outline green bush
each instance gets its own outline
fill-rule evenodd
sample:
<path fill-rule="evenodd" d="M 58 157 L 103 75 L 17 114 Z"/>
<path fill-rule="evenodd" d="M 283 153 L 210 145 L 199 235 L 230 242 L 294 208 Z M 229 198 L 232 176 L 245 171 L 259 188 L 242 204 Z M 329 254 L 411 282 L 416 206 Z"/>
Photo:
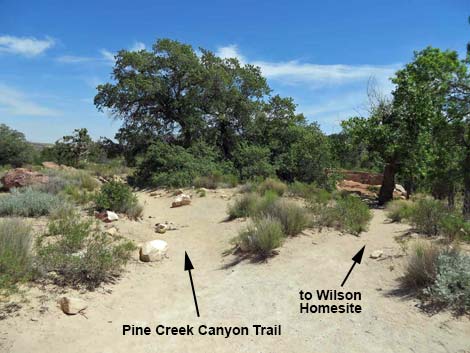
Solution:
<path fill-rule="evenodd" d="M 411 223 L 415 228 L 417 232 L 422 233 L 429 236 L 434 236 L 439 234 L 440 225 L 444 218 L 448 213 L 448 211 L 445 206 L 442 202 L 434 199 L 428 198 L 423 198 L 425 199 L 420 199 L 416 202 L 410 219 Z"/>
<path fill-rule="evenodd" d="M 259 200 L 259 196 L 254 193 L 248 193 L 242 195 L 236 199 L 233 203 L 229 205 L 228 210 L 229 219 L 233 219 L 245 217 L 248 217 L 254 214 L 256 211 Z"/>
<path fill-rule="evenodd" d="M 311 221 L 306 209 L 296 204 L 296 203 L 281 199 L 279 199 L 272 203 L 268 203 L 261 212 L 262 216 L 264 217 L 268 216 L 279 221 L 282 226 L 284 234 L 288 236 L 293 236 L 298 234 L 310 225 Z"/>
<path fill-rule="evenodd" d="M 278 194 L 274 191 L 270 190 L 267 190 L 262 197 L 258 196 L 257 201 L 254 212 L 249 216 L 258 216 L 267 213 L 270 208 L 276 203 L 279 198 Z"/>
<path fill-rule="evenodd" d="M 352 234 L 357 235 L 366 230 L 371 219 L 372 215 L 367 205 L 356 196 L 347 194 L 339 196 L 337 199 L 330 202 L 326 194 L 323 196 L 319 196 L 310 200 L 309 207 L 314 214 L 315 224 L 321 227 L 333 227 L 341 231 L 344 231 Z"/>
<path fill-rule="evenodd" d="M 455 310 L 460 313 L 470 312 L 470 256 L 461 254 L 455 251 L 451 252 L 442 252 L 437 258 L 437 272 L 434 283 L 424 290 L 424 294 L 429 297 L 432 302 L 440 306 L 447 306 Z"/>
<path fill-rule="evenodd" d="M 58 207 L 63 204 L 63 200 L 57 196 L 31 189 L 32 188 L 25 188 L 23 189 L 14 189 L 8 194 L 0 197 L 0 216 L 12 216 L 35 217 L 49 214 L 51 210 Z"/>
<path fill-rule="evenodd" d="M 91 220 L 82 220 L 78 214 L 74 213 L 50 222 L 48 226 L 48 232 L 39 238 L 36 244 L 36 267 L 39 275 L 50 279 L 60 285 L 70 285 L 75 287 L 84 286 L 90 289 L 94 288 L 102 283 L 113 280 L 120 272 L 130 257 L 130 253 L 136 248 L 130 241 L 119 241 L 101 232 Z"/>
<path fill-rule="evenodd" d="M 239 246 L 242 250 L 254 253 L 263 258 L 273 255 L 274 248 L 275 249 L 282 245 L 284 236 L 281 223 L 276 219 L 268 216 L 256 219 L 253 223 L 240 233 L 237 240 Z"/>
<path fill-rule="evenodd" d="M 142 208 L 138 206 L 138 201 L 136 195 L 134 195 L 131 189 L 128 185 L 116 181 L 112 181 L 103 185 L 95 200 L 96 207 L 98 211 L 109 210 L 127 214 L 136 219 L 142 212 Z"/>
<path fill-rule="evenodd" d="M 234 164 L 239 172 L 241 180 L 249 180 L 253 178 L 259 177 L 266 178 L 275 175 L 275 168 L 270 161 L 270 149 L 267 147 L 244 143 L 239 144 L 239 145 L 234 153 Z"/>
<path fill-rule="evenodd" d="M 388 203 L 386 209 L 386 214 L 389 219 L 393 222 L 400 222 L 410 219 L 412 215 L 414 210 L 413 203 L 409 201 L 403 200 L 395 200 Z"/>
<path fill-rule="evenodd" d="M 294 182 L 288 185 L 288 191 L 291 196 L 295 196 L 307 199 L 308 198 L 313 194 L 315 194 L 318 190 L 318 189 L 314 184 L 310 184 L 297 181 Z"/>
<path fill-rule="evenodd" d="M 287 190 L 287 185 L 280 181 L 275 179 L 269 178 L 268 178 L 262 182 L 258 187 L 258 190 L 261 195 L 264 195 L 266 192 L 271 191 L 275 192 L 277 195 L 282 196 Z"/>
<path fill-rule="evenodd" d="M 149 147 L 141 162 L 138 165 L 135 175 L 131 180 L 137 184 L 142 186 L 163 187 L 183 187 L 192 185 L 193 181 L 198 177 L 221 174 L 229 174 L 233 172 L 233 168 L 229 162 L 224 162 L 220 161 L 219 156 L 213 148 L 203 143 L 197 143 L 186 149 L 180 146 L 170 144 L 159 141 Z"/>
<path fill-rule="evenodd" d="M 0 220 L 0 294 L 8 294 L 8 292 L 15 290 L 16 283 L 27 280 L 31 277 L 32 267 L 32 256 L 30 251 L 31 243 L 31 228 L 22 221 L 16 219 Z"/>
<path fill-rule="evenodd" d="M 0 166 L 5 165 L 10 165 L 14 167 L 18 167 L 24 164 L 32 161 L 34 152 L 32 145 L 26 141 L 24 134 L 10 128 L 4 124 L 0 124 Z"/>
<path fill-rule="evenodd" d="M 440 222 L 439 227 L 440 234 L 441 234 L 445 237 L 451 242 L 455 240 L 463 240 L 470 241 L 470 222 L 464 220 L 462 215 L 450 212 L 443 216 Z"/>

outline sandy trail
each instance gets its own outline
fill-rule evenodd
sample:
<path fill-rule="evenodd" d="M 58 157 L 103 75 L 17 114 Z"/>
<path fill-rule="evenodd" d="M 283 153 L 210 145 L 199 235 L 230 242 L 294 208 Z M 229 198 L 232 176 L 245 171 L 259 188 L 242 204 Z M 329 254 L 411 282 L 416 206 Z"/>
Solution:
<path fill-rule="evenodd" d="M 169 242 L 169 258 L 160 263 L 146 264 L 132 261 L 123 277 L 117 284 L 105 287 L 112 292 L 104 295 L 103 291 L 81 294 L 89 303 L 87 318 L 79 316 L 66 316 L 49 300 L 49 310 L 42 315 L 37 312 L 37 298 L 32 298 L 30 305 L 35 311 L 23 310 L 19 316 L 0 322 L 0 351 L 12 353 L 53 353 L 92 352 L 109 353 L 132 352 L 138 353 L 163 352 L 261 352 L 265 353 L 308 352 L 470 352 L 470 321 L 466 318 L 453 318 L 447 313 L 429 316 L 416 307 L 417 301 L 387 295 L 395 287 L 404 258 L 387 258 L 381 261 L 370 259 L 369 254 L 374 250 L 384 250 L 385 256 L 402 254 L 402 250 L 393 237 L 404 232 L 408 226 L 397 224 L 387 224 L 382 211 L 374 211 L 374 217 L 368 232 L 359 237 L 344 235 L 332 231 L 310 232 L 288 240 L 280 250 L 280 254 L 266 263 L 253 263 L 246 261 L 227 267 L 236 257 L 222 255 L 230 246 L 229 242 L 244 223 L 239 221 L 225 222 L 227 201 L 220 198 L 219 193 L 210 193 L 204 198 L 195 198 L 191 206 L 170 209 L 170 198 L 153 198 L 143 193 L 138 196 L 146 204 L 143 222 L 118 221 L 118 226 L 122 234 L 138 242 L 159 238 Z M 367 245 L 365 256 L 361 265 L 356 266 L 346 285 L 347 291 L 361 290 L 363 312 L 359 314 L 299 314 L 299 290 L 340 289 L 341 282 L 352 263 L 350 259 L 363 245 Z M 206 324 L 216 326 L 245 326 L 282 324 L 282 336 L 235 336 L 227 339 L 219 336 L 122 336 L 123 324 L 145 325 L 152 328 L 159 324 L 178 326 Z M 192 273 L 197 293 L 201 318 L 196 317 L 188 276 L 183 270 L 184 251 L 188 251 L 195 268 Z M 162 235 L 154 233 L 152 224 L 170 220 L 180 228 Z M 31 317 L 37 317 L 39 321 L 31 321 Z"/>

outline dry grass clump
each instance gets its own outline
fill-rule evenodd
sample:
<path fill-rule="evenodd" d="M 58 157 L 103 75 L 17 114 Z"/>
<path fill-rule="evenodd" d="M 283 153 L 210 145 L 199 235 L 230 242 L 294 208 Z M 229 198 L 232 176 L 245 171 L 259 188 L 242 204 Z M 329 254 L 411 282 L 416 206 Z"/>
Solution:
<path fill-rule="evenodd" d="M 268 216 L 264 216 L 259 218 L 258 218 L 244 230 L 240 233 L 237 239 L 239 246 L 242 251 L 251 252 L 262 258 L 268 257 L 274 254 L 274 250 L 280 246 L 281 246 L 285 236 L 283 232 L 282 226 L 278 219 Z"/>
<path fill-rule="evenodd" d="M 406 200 L 395 200 L 388 203 L 386 209 L 386 214 L 389 219 L 393 222 L 401 222 L 408 219 L 412 216 L 413 210 L 413 202 Z"/>
<path fill-rule="evenodd" d="M 269 191 L 275 192 L 278 196 L 282 196 L 287 190 L 288 188 L 286 184 L 278 180 L 270 178 L 268 178 L 258 185 L 258 190 L 261 195 L 263 195 Z"/>
<path fill-rule="evenodd" d="M 32 239 L 31 232 L 31 227 L 19 219 L 8 219 L 0 221 L 0 294 L 7 294 L 15 290 L 17 282 L 22 282 L 29 279 L 32 273 L 32 267 L 31 244 Z"/>

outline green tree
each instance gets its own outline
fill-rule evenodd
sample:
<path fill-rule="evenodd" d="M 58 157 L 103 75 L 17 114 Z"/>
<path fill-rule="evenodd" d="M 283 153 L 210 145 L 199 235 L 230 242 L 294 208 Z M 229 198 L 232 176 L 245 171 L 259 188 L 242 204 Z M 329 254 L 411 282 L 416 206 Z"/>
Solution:
<path fill-rule="evenodd" d="M 86 163 L 94 146 L 94 142 L 89 135 L 86 127 L 81 129 L 75 129 L 73 134 L 65 136 L 60 140 L 56 142 L 53 148 L 56 159 L 58 163 L 76 167 L 82 163 Z"/>
<path fill-rule="evenodd" d="M 28 163 L 32 161 L 32 157 L 34 151 L 32 145 L 26 141 L 24 134 L 10 128 L 4 124 L 0 124 L 0 165 L 11 165 L 14 167 L 18 167 L 25 163 Z"/>
<path fill-rule="evenodd" d="M 392 100 L 379 99 L 373 104 L 369 118 L 354 118 L 344 123 L 344 127 L 347 132 L 355 135 L 358 140 L 366 141 L 370 149 L 379 153 L 385 162 L 384 179 L 379 195 L 379 203 L 384 204 L 393 198 L 393 193 L 396 173 L 401 173 L 404 177 L 409 190 L 415 176 L 421 177 L 429 168 L 432 141 L 437 135 L 433 131 L 439 131 L 438 127 L 442 125 L 447 126 L 451 119 L 448 107 L 448 99 L 454 78 L 461 75 L 465 70 L 456 53 L 452 51 L 444 51 L 429 47 L 421 51 L 415 53 L 414 60 L 396 73 L 392 81 L 396 85 Z M 443 156 L 441 151 L 441 161 L 449 162 L 449 158 Z M 445 168 L 451 168 L 452 162 Z"/>

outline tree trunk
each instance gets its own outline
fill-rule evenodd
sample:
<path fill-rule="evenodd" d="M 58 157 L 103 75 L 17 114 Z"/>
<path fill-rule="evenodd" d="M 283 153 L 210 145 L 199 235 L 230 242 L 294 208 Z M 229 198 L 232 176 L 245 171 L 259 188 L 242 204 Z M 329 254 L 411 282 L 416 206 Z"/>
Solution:
<path fill-rule="evenodd" d="M 395 181 L 396 167 L 395 162 L 391 162 L 386 165 L 384 171 L 383 180 L 379 194 L 379 198 L 378 201 L 379 205 L 383 205 L 389 201 L 393 200 L 393 192 L 395 188 Z"/>
<path fill-rule="evenodd" d="M 463 168 L 464 184 L 464 191 L 463 208 L 462 210 L 463 216 L 466 220 L 470 220 L 470 148 L 467 148 L 466 155 L 464 162 Z"/>
<path fill-rule="evenodd" d="M 454 210 L 455 208 L 455 186 L 453 185 L 451 185 L 449 189 L 447 197 L 448 203 L 448 207 L 450 210 Z"/>

